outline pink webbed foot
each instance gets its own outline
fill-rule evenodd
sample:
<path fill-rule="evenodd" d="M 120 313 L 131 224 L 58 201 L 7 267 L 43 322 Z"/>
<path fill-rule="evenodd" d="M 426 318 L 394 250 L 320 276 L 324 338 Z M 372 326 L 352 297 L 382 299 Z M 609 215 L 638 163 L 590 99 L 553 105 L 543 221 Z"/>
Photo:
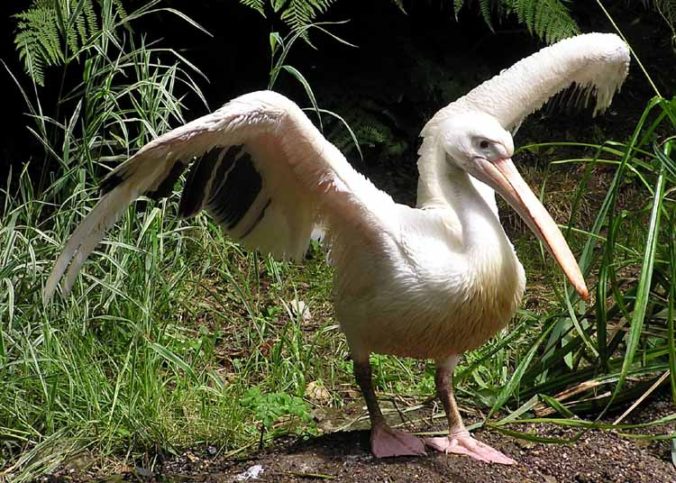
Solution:
<path fill-rule="evenodd" d="M 440 452 L 466 455 L 479 461 L 509 465 L 515 464 L 516 462 L 499 451 L 473 438 L 467 431 L 445 437 L 426 438 L 424 441 L 426 445 Z"/>
<path fill-rule="evenodd" d="M 401 456 L 417 456 L 426 454 L 423 442 L 418 438 L 405 432 L 394 430 L 384 425 L 373 427 L 371 433 L 371 450 L 374 456 L 378 458 Z"/>

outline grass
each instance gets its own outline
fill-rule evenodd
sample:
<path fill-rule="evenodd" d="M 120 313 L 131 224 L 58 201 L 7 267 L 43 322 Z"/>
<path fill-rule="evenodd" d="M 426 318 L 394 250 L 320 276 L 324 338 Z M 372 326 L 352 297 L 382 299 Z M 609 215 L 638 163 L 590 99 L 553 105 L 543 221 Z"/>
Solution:
<path fill-rule="evenodd" d="M 582 238 L 580 265 L 587 274 L 596 274 L 596 303 L 589 307 L 575 298 L 569 290 L 560 290 L 560 309 L 547 313 L 546 326 L 552 335 L 542 340 L 541 359 L 522 374 L 515 372 L 519 385 L 527 387 L 524 398 L 578 384 L 589 388 L 575 397 L 557 401 L 544 400 L 555 405 L 554 410 L 565 416 L 573 416 L 575 412 L 600 410 L 599 418 L 614 404 L 639 394 L 667 371 L 673 372 L 672 340 L 673 310 L 670 306 L 674 259 L 669 247 L 673 242 L 673 224 L 674 200 L 664 187 L 675 185 L 673 160 L 669 157 L 673 139 L 660 133 L 673 131 L 676 102 L 657 97 L 649 103 L 628 143 L 611 142 L 597 146 L 584 146 L 595 150 L 595 154 L 588 158 L 561 161 L 557 164 L 579 163 L 586 165 L 586 172 L 574 198 L 574 206 L 587 192 L 586 182 L 599 164 L 616 166 L 608 191 L 589 230 L 575 230 Z M 631 205 L 618 209 L 623 192 L 632 192 Z M 572 216 L 567 228 L 572 233 L 576 221 Z M 662 216 L 669 220 L 665 226 L 659 226 Z M 631 378 L 632 389 L 622 390 Z M 612 392 L 599 391 L 611 386 Z"/>
<path fill-rule="evenodd" d="M 2 296 L 2 362 L 0 398 L 0 426 L 5 442 L 3 453 L 10 475 L 45 473 L 61 462 L 63 454 L 53 451 L 53 446 L 70 440 L 78 448 L 94 445 L 104 454 L 134 448 L 135 452 L 152 449 L 161 440 L 163 452 L 204 442 L 233 448 L 257 436 L 256 404 L 239 404 L 251 386 L 264 392 L 303 396 L 307 382 L 321 380 L 332 386 L 344 376 L 344 358 L 327 365 L 323 360 L 326 353 L 347 353 L 331 318 L 318 320 L 325 308 L 327 273 L 318 256 L 301 275 L 300 268 L 245 254 L 221 235 L 219 229 L 200 216 L 192 225 L 176 223 L 173 203 L 156 207 L 139 216 L 130 213 L 95 264 L 89 264 L 71 296 L 47 308 L 41 305 L 39 292 L 45 276 L 70 227 L 40 232 L 33 220 L 44 205 L 34 200 L 25 200 L 9 210 L 0 231 L 4 252 L 2 282 L 13 288 Z M 287 313 L 283 303 L 303 295 L 313 286 L 305 300 L 314 314 L 310 332 L 300 318 Z M 55 219 L 66 220 L 75 214 L 62 208 L 44 221 L 44 225 L 59 226 Z M 308 285 L 301 290 L 295 285 L 300 278 Z M 40 460 L 39 469 L 30 465 Z M 53 455 L 43 461 L 44 452 Z"/>
<path fill-rule="evenodd" d="M 227 454 L 284 433 L 314 434 L 317 430 L 310 416 L 315 406 L 339 407 L 357 401 L 347 347 L 330 308 L 331 274 L 320 248 L 314 245 L 304 264 L 282 263 L 240 250 L 204 215 L 185 221 L 177 220 L 175 198 L 156 203 L 141 199 L 127 212 L 85 266 L 70 295 L 45 307 L 40 295 L 51 266 L 72 229 L 97 200 L 96 181 L 114 164 L 158 133 L 183 120 L 182 96 L 200 96 L 198 72 L 180 56 L 121 32 L 130 24 L 112 17 L 100 25 L 109 27 L 78 52 L 81 81 L 65 86 L 57 110 L 42 105 L 38 88 L 22 90 L 31 114 L 33 132 L 45 148 L 45 162 L 37 180 L 25 169 L 8 180 L 0 207 L 0 474 L 21 482 L 52 471 L 88 453 L 102 466 L 110 455 L 127 462 L 211 444 Z M 530 278 L 538 281 L 537 304 L 527 304 L 504 333 L 465 357 L 457 372 L 457 394 L 489 414 L 483 423 L 511 435 L 538 441 L 538 436 L 518 429 L 525 423 L 552 422 L 581 429 L 611 427 L 600 415 L 649 394 L 656 381 L 670 385 L 676 400 L 676 353 L 674 338 L 676 256 L 674 194 L 676 171 L 671 151 L 676 103 L 659 97 L 650 103 L 628 142 L 566 146 L 580 156 L 556 162 L 552 169 L 574 164 L 580 176 L 579 189 L 561 200 L 560 220 L 595 289 L 595 304 L 585 305 L 568 290 L 531 235 L 515 241 Z M 372 360 L 378 393 L 413 404 L 432 396 L 434 367 L 424 361 L 378 356 Z M 281 72 L 288 72 L 302 84 L 317 114 L 332 114 L 317 107 L 312 90 L 301 74 L 286 63 L 288 50 L 297 37 L 272 37 L 271 85 Z M 607 172 L 607 191 L 597 208 L 586 183 Z M 311 383 L 328 389 L 329 399 L 321 401 L 305 393 Z M 295 301 L 305 302 L 311 316 L 294 312 Z M 566 216 L 581 210 L 595 215 L 589 220 Z M 544 144 L 525 147 L 525 152 L 558 148 Z M 57 165 L 60 175 L 51 179 L 46 167 Z M 642 428 L 614 425 L 624 433 Z"/>

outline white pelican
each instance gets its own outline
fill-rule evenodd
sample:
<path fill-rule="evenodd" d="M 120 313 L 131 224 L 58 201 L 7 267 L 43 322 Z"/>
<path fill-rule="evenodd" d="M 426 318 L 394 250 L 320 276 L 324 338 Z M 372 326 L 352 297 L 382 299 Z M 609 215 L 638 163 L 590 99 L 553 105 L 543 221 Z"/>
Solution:
<path fill-rule="evenodd" d="M 356 380 L 363 393 L 372 424 L 371 450 L 378 457 L 423 454 L 425 445 L 441 452 L 464 454 L 483 461 L 510 464 L 513 460 L 473 438 L 463 426 L 453 395 L 451 377 L 459 355 L 480 345 L 507 324 L 520 303 L 525 285 L 525 273 L 499 221 L 494 190 L 508 202 L 548 248 L 576 290 L 585 300 L 589 294 L 575 259 L 553 220 L 512 164 L 513 142 L 510 133 L 526 116 L 541 107 L 554 94 L 572 85 L 596 97 L 596 111 L 605 109 L 627 75 L 630 54 L 625 43 L 613 34 L 589 34 L 567 39 L 529 56 L 438 112 L 423 128 L 419 162 L 418 208 L 400 205 L 352 168 L 341 153 L 325 139 L 296 104 L 275 92 L 255 92 L 236 98 L 218 110 L 163 135 L 145 146 L 103 180 L 102 198 L 74 232 L 55 265 L 43 292 L 48 301 L 67 268 L 63 293 L 69 291 L 82 264 L 121 212 L 138 196 L 165 197 L 181 173 L 190 167 L 180 202 L 180 215 L 190 216 L 205 208 L 228 233 L 247 247 L 287 258 L 300 258 L 305 252 L 314 226 L 320 223 L 327 231 L 330 258 L 335 267 L 334 293 L 336 314 L 347 339 L 353 360 Z M 449 421 L 449 437 L 421 440 L 412 435 L 391 429 L 385 422 L 372 387 L 369 357 L 372 352 L 436 360 L 436 387 Z"/>

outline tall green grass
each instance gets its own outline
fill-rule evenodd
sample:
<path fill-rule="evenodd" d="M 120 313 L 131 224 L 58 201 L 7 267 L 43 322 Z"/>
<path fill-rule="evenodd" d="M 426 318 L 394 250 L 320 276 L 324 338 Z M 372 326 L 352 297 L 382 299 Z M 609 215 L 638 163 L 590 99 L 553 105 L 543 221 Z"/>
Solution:
<path fill-rule="evenodd" d="M 521 359 L 492 406 L 489 414 L 493 414 L 507 405 L 515 411 L 493 425 L 500 428 L 513 422 L 538 421 L 533 415 L 557 415 L 561 424 L 578 425 L 582 428 L 594 427 L 593 419 L 599 419 L 609 411 L 632 402 L 640 402 L 662 384 L 670 383 L 672 395 L 676 394 L 674 383 L 674 290 L 676 263 L 674 245 L 676 213 L 676 164 L 672 152 L 676 122 L 676 101 L 657 97 L 648 103 L 629 140 L 625 142 L 608 141 L 601 145 L 570 143 L 541 144 L 523 147 L 532 150 L 555 147 L 578 148 L 593 155 L 558 161 L 552 165 L 581 165 L 584 173 L 573 198 L 573 208 L 587 193 L 590 178 L 610 169 L 608 190 L 590 227 L 581 227 L 573 211 L 568 225 L 563 227 L 581 250 L 579 262 L 588 280 L 594 281 L 595 303 L 587 305 L 561 283 L 559 292 L 560 308 L 540 316 L 541 333 L 525 357 Z M 579 419 L 591 416 L 592 422 Z"/>
<path fill-rule="evenodd" d="M 330 316 L 325 319 L 329 274 L 319 258 L 306 270 L 245 254 L 203 216 L 190 223 L 178 223 L 174 204 L 163 203 L 140 215 L 131 210 L 88 265 L 70 297 L 44 308 L 39 294 L 53 260 L 80 214 L 73 208 L 60 208 L 45 216 L 47 205 L 33 197 L 30 180 L 23 176 L 19 199 L 8 203 L 0 227 L 1 264 L 0 283 L 5 288 L 0 296 L 0 368 L 0 433 L 2 437 L 3 474 L 19 480 L 48 472 L 88 448 L 100 456 L 111 454 L 170 453 L 198 443 L 233 449 L 257 439 L 260 428 L 255 415 L 260 414 L 266 401 L 247 391 L 257 386 L 263 394 L 290 394 L 288 414 L 309 416 L 309 406 L 300 399 L 308 382 L 320 380 L 331 387 L 343 380 L 346 349 Z M 315 315 L 311 332 L 302 318 L 284 308 L 294 297 L 302 297 Z M 314 286 L 312 293 L 295 289 L 295 279 Z M 298 417 L 277 423 L 293 431 Z M 334 361 L 324 361 L 326 353 L 340 355 Z"/>
<path fill-rule="evenodd" d="M 134 20 L 148 14 L 175 14 L 199 28 L 178 11 L 157 8 L 153 0 L 124 16 L 113 8 L 101 10 L 100 30 L 65 61 L 64 69 L 78 73 L 80 80 L 63 85 L 56 106 L 45 105 L 37 80 L 27 84 L 15 77 L 17 88 L 26 102 L 31 130 L 45 153 L 39 170 L 28 164 L 0 189 L 0 437 L 0 476 L 23 482 L 52 471 L 87 453 L 87 465 L 98 464 L 111 454 L 131 460 L 143 455 L 170 454 L 192 445 L 213 444 L 227 452 L 278 432 L 313 430 L 308 403 L 301 398 L 309 381 L 333 387 L 349 379 L 348 352 L 328 309 L 331 274 L 317 248 L 305 268 L 243 252 L 204 216 L 179 222 L 173 202 L 140 200 L 120 221 L 84 269 L 71 295 L 44 307 L 39 296 L 52 265 L 70 233 L 97 200 L 98 182 L 108 170 L 155 136 L 184 121 L 182 98 L 189 95 L 205 101 L 198 87 L 200 72 L 177 52 L 158 47 L 131 31 Z M 272 73 L 288 72 L 302 83 L 312 100 L 314 95 L 302 75 L 284 61 L 298 33 L 274 43 Z M 314 315 L 309 321 L 292 309 L 295 298 L 305 302 Z"/>

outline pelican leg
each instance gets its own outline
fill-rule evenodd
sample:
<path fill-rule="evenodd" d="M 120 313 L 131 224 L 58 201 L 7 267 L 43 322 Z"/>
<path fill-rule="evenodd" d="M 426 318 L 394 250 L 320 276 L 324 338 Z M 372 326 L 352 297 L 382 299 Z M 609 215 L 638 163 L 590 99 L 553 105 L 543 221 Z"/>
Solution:
<path fill-rule="evenodd" d="M 370 441 L 372 454 L 379 458 L 385 457 L 425 455 L 424 443 L 418 438 L 408 433 L 392 429 L 386 423 L 379 406 L 372 384 L 372 374 L 370 362 L 368 358 L 364 361 L 354 361 L 354 374 L 366 403 L 371 423 L 371 432 Z"/>
<path fill-rule="evenodd" d="M 458 360 L 458 356 L 454 355 L 442 361 L 437 361 L 437 366 L 435 379 L 437 394 L 445 410 L 449 425 L 449 436 L 443 437 L 425 438 L 425 444 L 435 450 L 446 453 L 466 455 L 483 462 L 511 465 L 515 463 L 511 458 L 472 437 L 463 424 L 453 392 L 452 381 L 452 375 Z"/>

